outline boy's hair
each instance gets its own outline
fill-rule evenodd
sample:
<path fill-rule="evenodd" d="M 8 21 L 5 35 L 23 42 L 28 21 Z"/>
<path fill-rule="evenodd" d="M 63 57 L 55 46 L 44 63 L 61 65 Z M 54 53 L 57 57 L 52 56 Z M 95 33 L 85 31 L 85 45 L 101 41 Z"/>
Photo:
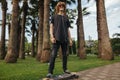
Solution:
<path fill-rule="evenodd" d="M 59 10 L 59 6 L 61 5 L 64 6 L 64 15 L 66 15 L 66 11 L 65 13 L 66 9 L 66 5 L 65 2 L 63 2 L 59 1 L 56 6 L 55 9 L 55 14 L 58 14 Z"/>

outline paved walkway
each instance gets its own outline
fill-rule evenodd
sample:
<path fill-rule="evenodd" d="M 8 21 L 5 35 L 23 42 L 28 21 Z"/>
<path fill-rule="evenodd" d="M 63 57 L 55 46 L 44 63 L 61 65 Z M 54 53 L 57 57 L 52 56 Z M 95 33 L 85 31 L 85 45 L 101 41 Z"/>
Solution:
<path fill-rule="evenodd" d="M 116 63 L 104 66 L 96 68 L 83 71 L 78 72 L 77 74 L 79 75 L 79 79 L 73 79 L 76 80 L 120 80 L 120 62 L 119 62 L 117 63 Z"/>

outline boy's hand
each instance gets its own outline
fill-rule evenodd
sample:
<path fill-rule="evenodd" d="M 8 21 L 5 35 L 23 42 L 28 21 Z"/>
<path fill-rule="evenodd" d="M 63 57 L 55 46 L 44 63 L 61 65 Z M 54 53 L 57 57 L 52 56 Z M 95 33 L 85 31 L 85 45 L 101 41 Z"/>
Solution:
<path fill-rule="evenodd" d="M 69 41 L 69 45 L 72 46 L 73 44 L 73 42 L 71 38 Z"/>
<path fill-rule="evenodd" d="M 52 43 L 56 43 L 56 39 L 53 37 L 52 36 L 51 41 Z"/>

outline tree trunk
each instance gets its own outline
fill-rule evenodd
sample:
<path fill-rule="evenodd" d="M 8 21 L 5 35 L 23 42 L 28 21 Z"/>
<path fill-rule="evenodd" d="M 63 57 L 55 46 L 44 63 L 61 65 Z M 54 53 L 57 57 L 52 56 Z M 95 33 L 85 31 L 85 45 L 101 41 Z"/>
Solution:
<path fill-rule="evenodd" d="M 101 58 L 106 60 L 110 60 L 114 59 L 113 53 L 112 50 L 110 41 L 109 36 L 108 28 L 107 23 L 105 9 L 104 0 L 97 0 L 97 5 L 96 3 L 97 9 L 97 23 L 98 37 L 98 52 L 99 56 L 97 57 L 101 57 Z"/>
<path fill-rule="evenodd" d="M 6 0 L 3 0 L 2 3 L 2 28 L 1 33 L 2 31 L 1 35 L 1 39 L 0 48 L 0 59 L 3 60 L 4 59 L 6 54 L 5 47 L 5 33 L 6 19 L 6 14 L 7 8 L 7 4 Z"/>
<path fill-rule="evenodd" d="M 36 47 L 35 52 L 35 56 L 36 56 L 38 49 L 38 29 L 36 29 L 36 40 L 35 38 L 36 44 L 35 42 L 36 46 L 34 47 Z"/>
<path fill-rule="evenodd" d="M 24 0 L 23 5 L 23 13 L 22 20 L 22 24 L 21 28 L 22 26 L 21 35 L 20 46 L 19 55 L 20 60 L 21 59 L 25 59 L 25 50 L 24 52 L 25 46 L 25 26 L 27 13 L 28 3 L 27 5 L 27 0 Z"/>
<path fill-rule="evenodd" d="M 49 6 L 51 0 L 44 0 L 44 22 L 43 26 L 44 24 L 43 33 L 44 33 L 43 40 L 42 54 L 41 57 L 41 62 L 48 62 L 50 57 L 50 45 L 49 41 L 50 43 L 49 34 L 49 13 L 50 13 L 49 9 L 50 11 Z"/>
<path fill-rule="evenodd" d="M 42 48 L 43 40 L 43 27 L 44 13 L 44 3 L 43 5 L 44 1 L 45 0 L 39 0 L 39 11 L 38 9 L 39 13 L 39 22 L 38 35 L 38 47 L 36 59 L 39 61 L 40 61 L 41 56 L 42 52 Z"/>
<path fill-rule="evenodd" d="M 32 47 L 31 56 L 34 57 L 35 57 L 35 34 L 34 36 L 36 28 L 35 24 L 35 20 L 33 20 L 32 23 L 32 28 L 31 26 L 32 34 Z"/>
<path fill-rule="evenodd" d="M 82 11 L 81 4 L 81 0 L 78 0 L 78 19 L 79 33 L 79 45 L 78 43 L 79 47 L 78 52 L 79 52 L 79 56 L 81 59 L 85 59 L 86 57 L 85 45 L 84 34 L 83 24 Z"/>
<path fill-rule="evenodd" d="M 22 22 L 20 18 L 19 17 L 18 27 L 19 25 L 18 30 L 18 40 L 17 38 L 18 44 L 18 53 L 20 49 L 20 47 L 21 35 L 21 31 L 22 27 L 21 26 L 21 22 Z M 17 55 L 17 59 L 19 56 L 19 52 Z"/>
<path fill-rule="evenodd" d="M 78 18 L 77 20 L 77 56 L 79 56 L 79 42 L 80 44 L 79 40 L 80 42 L 79 36 L 80 32 L 79 34 L 79 29 Z"/>
<path fill-rule="evenodd" d="M 10 38 L 10 34 L 11 22 L 10 23 L 11 19 L 11 14 L 9 13 L 7 13 L 7 17 L 8 23 L 7 21 L 8 25 L 8 40 Z"/>
<path fill-rule="evenodd" d="M 8 26 L 8 33 L 10 39 L 10 33 L 11 23 L 9 21 Z"/>
<path fill-rule="evenodd" d="M 31 56 L 34 57 L 35 55 L 34 56 L 35 52 L 35 50 L 34 39 L 35 41 L 34 34 L 36 32 L 32 31 L 32 47 Z"/>
<path fill-rule="evenodd" d="M 13 4 L 13 8 L 12 12 L 13 10 L 12 15 L 12 25 L 10 34 L 10 38 L 9 43 L 7 55 L 6 54 L 5 61 L 8 63 L 13 63 L 17 62 L 18 46 L 18 40 L 17 42 L 18 36 L 18 26 L 19 28 L 18 23 L 18 18 L 19 14 L 18 16 L 19 8 L 19 4 L 18 6 L 19 0 L 12 0 Z"/>

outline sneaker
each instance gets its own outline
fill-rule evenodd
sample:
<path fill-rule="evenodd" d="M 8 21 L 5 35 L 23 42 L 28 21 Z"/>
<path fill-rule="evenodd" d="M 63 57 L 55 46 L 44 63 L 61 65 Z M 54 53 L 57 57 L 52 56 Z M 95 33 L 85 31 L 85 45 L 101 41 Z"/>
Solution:
<path fill-rule="evenodd" d="M 52 78 L 54 76 L 50 73 L 48 73 L 46 77 L 48 78 Z"/>
<path fill-rule="evenodd" d="M 68 70 L 65 70 L 64 73 L 70 74 L 72 73 Z"/>

